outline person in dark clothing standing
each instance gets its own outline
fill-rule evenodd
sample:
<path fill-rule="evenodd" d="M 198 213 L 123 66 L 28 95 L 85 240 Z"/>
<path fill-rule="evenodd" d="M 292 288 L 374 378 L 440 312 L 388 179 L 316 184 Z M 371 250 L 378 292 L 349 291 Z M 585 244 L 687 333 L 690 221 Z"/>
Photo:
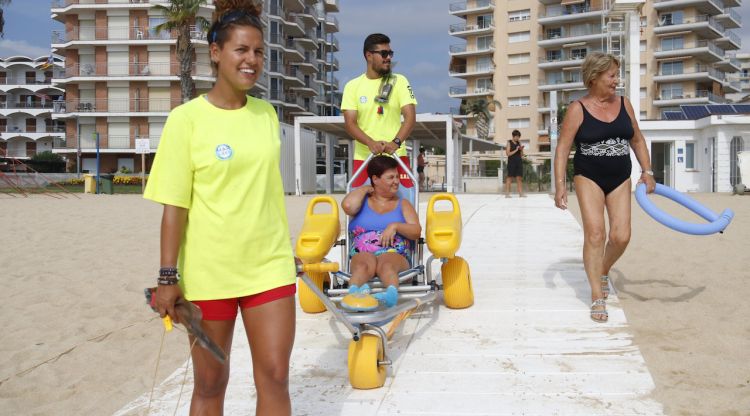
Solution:
<path fill-rule="evenodd" d="M 522 160 L 524 147 L 520 142 L 521 133 L 517 130 L 513 130 L 512 135 L 512 140 L 509 140 L 505 150 L 508 159 L 505 186 L 505 197 L 510 199 L 511 178 L 515 177 L 518 191 L 520 197 L 526 197 L 522 190 L 522 177 L 523 165 Z"/>

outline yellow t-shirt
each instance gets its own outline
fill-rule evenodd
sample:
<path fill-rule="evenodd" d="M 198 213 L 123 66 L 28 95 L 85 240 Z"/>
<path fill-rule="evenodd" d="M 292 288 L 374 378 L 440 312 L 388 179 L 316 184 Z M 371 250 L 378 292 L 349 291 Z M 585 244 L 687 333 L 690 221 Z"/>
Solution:
<path fill-rule="evenodd" d="M 211 105 L 203 95 L 174 109 L 167 119 L 144 195 L 147 199 L 188 209 L 188 218 L 177 264 L 182 276 L 180 284 L 186 300 L 211 300 L 245 296 L 295 283 L 295 266 L 288 228 L 280 167 L 280 139 L 277 115 L 271 105 L 259 99 L 248 97 L 246 107 L 234 110 L 224 110 Z"/>
<path fill-rule="evenodd" d="M 387 103 L 380 103 L 375 100 L 381 89 L 381 78 L 375 79 L 369 79 L 364 73 L 362 75 L 349 81 L 345 86 L 342 98 L 342 111 L 351 110 L 357 110 L 357 125 L 371 138 L 378 141 L 393 141 L 401 126 L 401 107 L 411 104 L 417 105 L 417 101 L 406 77 L 399 74 L 392 74 L 396 81 Z M 371 150 L 365 145 L 356 140 L 354 156 L 354 160 L 365 160 L 369 155 Z M 399 156 L 406 156 L 406 148 L 403 146 L 395 153 Z M 382 115 L 379 109 L 382 105 Z"/>

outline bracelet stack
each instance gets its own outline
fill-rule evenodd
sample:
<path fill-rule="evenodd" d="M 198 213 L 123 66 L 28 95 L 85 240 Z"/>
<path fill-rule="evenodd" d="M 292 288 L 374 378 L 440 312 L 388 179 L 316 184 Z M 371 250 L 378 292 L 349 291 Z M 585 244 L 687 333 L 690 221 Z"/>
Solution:
<path fill-rule="evenodd" d="M 159 276 L 157 280 L 158 285 L 174 285 L 178 283 L 180 277 L 178 271 L 177 267 L 163 267 L 159 269 Z"/>

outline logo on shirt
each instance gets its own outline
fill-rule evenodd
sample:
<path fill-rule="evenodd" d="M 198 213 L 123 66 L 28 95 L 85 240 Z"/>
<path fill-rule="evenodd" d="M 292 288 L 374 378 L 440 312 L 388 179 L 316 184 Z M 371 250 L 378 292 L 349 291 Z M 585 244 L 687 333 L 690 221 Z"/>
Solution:
<path fill-rule="evenodd" d="M 221 160 L 227 160 L 231 158 L 233 154 L 233 151 L 231 147 L 227 144 L 221 144 L 216 147 L 215 153 L 218 159 Z"/>
<path fill-rule="evenodd" d="M 367 97 L 365 96 L 360 96 L 360 99 L 359 100 L 361 104 L 365 104 L 367 101 Z"/>

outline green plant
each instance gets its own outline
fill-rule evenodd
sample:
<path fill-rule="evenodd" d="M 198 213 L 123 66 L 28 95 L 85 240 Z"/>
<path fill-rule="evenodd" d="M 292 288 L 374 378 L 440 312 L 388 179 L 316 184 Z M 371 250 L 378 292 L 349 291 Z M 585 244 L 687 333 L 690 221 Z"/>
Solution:
<path fill-rule="evenodd" d="M 195 24 L 196 30 L 203 32 L 207 31 L 211 24 L 206 18 L 197 15 L 201 5 L 206 5 L 206 0 L 172 0 L 168 6 L 162 5 L 154 5 L 152 9 L 161 13 L 166 17 L 166 21 L 154 27 L 155 32 L 159 33 L 163 30 L 177 30 L 176 54 L 180 65 L 179 70 L 182 103 L 191 100 L 194 89 L 194 84 L 192 76 L 192 71 L 194 55 L 194 47 L 190 38 L 191 26 Z"/>
<path fill-rule="evenodd" d="M 489 132 L 489 123 L 492 118 L 491 110 L 494 111 L 497 109 L 501 108 L 501 103 L 494 99 L 490 101 L 480 98 L 481 99 L 470 100 L 461 106 L 466 115 L 474 115 L 476 118 L 476 122 L 475 126 L 478 138 L 486 140 Z"/>
<path fill-rule="evenodd" d="M 38 172 L 47 173 L 61 173 L 65 171 L 65 161 L 59 154 L 53 153 L 50 151 L 46 151 L 34 154 L 27 163 L 29 167 Z"/>

